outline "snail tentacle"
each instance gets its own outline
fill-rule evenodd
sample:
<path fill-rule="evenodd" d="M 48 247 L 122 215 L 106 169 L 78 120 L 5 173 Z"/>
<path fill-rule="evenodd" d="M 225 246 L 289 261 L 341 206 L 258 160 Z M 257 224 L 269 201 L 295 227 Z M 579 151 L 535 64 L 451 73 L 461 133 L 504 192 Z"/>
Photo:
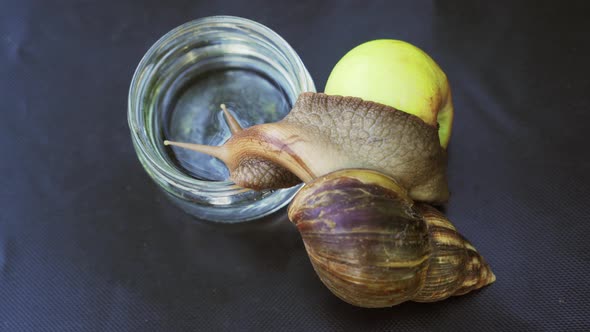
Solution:
<path fill-rule="evenodd" d="M 243 129 L 237 120 L 228 110 L 225 104 L 221 104 L 220 107 L 223 111 L 226 122 L 227 123 L 231 133 L 234 134 L 243 130 Z"/>

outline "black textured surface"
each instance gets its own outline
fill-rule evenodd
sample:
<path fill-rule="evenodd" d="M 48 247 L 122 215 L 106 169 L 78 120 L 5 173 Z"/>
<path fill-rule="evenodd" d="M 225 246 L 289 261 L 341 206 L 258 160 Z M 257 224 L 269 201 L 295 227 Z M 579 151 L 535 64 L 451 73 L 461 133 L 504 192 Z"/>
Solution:
<path fill-rule="evenodd" d="M 551 331 L 590 330 L 590 211 L 590 157 L 588 137 L 590 126 L 590 27 L 585 2 L 530 2 L 517 5 L 475 4 L 471 1 L 436 2 L 298 1 L 288 5 L 273 1 L 61 1 L 5 0 L 0 2 L 0 233 L 0 331 L 14 331 L 356 330 Z M 446 213 L 488 260 L 499 280 L 479 292 L 433 304 L 406 303 L 390 309 L 369 310 L 352 307 L 331 295 L 315 276 L 296 230 L 287 222 L 284 210 L 262 221 L 234 226 L 221 226 L 195 221 L 167 202 L 141 167 L 133 151 L 126 120 L 126 98 L 133 71 L 145 51 L 164 33 L 188 20 L 215 14 L 230 14 L 254 19 L 276 30 L 298 51 L 321 91 L 333 64 L 349 49 L 364 41 L 377 38 L 404 39 L 421 47 L 436 59 L 452 81 L 456 118 L 450 151 L 449 170 L 452 199 Z"/>

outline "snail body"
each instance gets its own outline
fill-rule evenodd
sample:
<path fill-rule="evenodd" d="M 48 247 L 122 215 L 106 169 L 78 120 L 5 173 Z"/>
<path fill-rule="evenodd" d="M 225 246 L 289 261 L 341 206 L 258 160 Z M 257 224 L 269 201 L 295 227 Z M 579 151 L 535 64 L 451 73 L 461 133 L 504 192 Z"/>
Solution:
<path fill-rule="evenodd" d="M 440 146 L 437 127 L 426 123 L 417 117 L 389 106 L 352 97 L 333 96 L 320 93 L 303 93 L 299 97 L 291 112 L 280 122 L 256 125 L 244 130 L 232 124 L 233 135 L 224 145 L 216 147 L 167 141 L 166 144 L 176 145 L 212 155 L 222 160 L 230 171 L 230 177 L 237 185 L 258 190 L 288 187 L 301 181 L 308 182 L 318 177 L 340 169 L 351 168 L 364 168 L 376 170 L 394 178 L 407 190 L 411 198 L 421 201 L 440 203 L 447 201 L 449 195 L 446 174 L 446 151 Z M 236 122 L 226 113 L 230 123 Z"/>
<path fill-rule="evenodd" d="M 354 305 L 364 307 L 389 307 L 406 301 L 429 302 L 442 300 L 450 296 L 464 294 L 493 282 L 495 277 L 487 264 L 477 251 L 437 209 L 425 204 L 415 204 L 402 187 L 389 177 L 376 171 L 363 169 L 345 169 L 320 177 L 302 188 L 291 203 L 288 210 L 288 217 L 298 228 L 315 271 L 326 286 L 339 298 Z"/>

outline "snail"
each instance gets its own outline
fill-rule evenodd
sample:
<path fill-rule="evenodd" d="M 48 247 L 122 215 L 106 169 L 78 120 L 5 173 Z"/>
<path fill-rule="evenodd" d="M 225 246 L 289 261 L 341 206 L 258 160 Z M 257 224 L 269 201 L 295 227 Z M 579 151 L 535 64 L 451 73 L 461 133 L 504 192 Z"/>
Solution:
<path fill-rule="evenodd" d="M 441 300 L 453 295 L 460 295 L 494 282 L 495 278 L 488 265 L 475 249 L 438 210 L 424 203 L 444 203 L 449 195 L 446 174 L 446 152 L 439 142 L 438 129 L 415 116 L 386 105 L 357 98 L 313 93 L 302 93 L 290 113 L 282 121 L 243 128 L 222 105 L 232 136 L 222 147 L 165 141 L 165 145 L 173 145 L 216 156 L 228 166 L 231 178 L 237 185 L 258 190 L 289 187 L 302 181 L 306 183 L 289 204 L 288 217 L 298 228 L 313 266 L 321 280 L 336 296 L 353 305 L 364 307 L 389 307 L 406 301 L 429 302 Z"/>
<path fill-rule="evenodd" d="M 364 168 L 376 170 L 392 177 L 407 190 L 410 197 L 415 200 L 433 203 L 443 203 L 447 201 L 449 194 L 446 176 L 446 151 L 440 146 L 437 127 L 426 123 L 416 116 L 379 103 L 364 100 L 354 97 L 346 97 L 307 92 L 300 95 L 290 113 L 280 122 L 256 125 L 243 130 L 228 111 L 224 111 L 233 136 L 222 146 L 212 146 L 165 141 L 165 145 L 175 145 L 211 155 L 223 161 L 230 171 L 230 179 L 240 186 L 257 190 L 290 187 L 301 181 L 308 182 L 318 177 L 340 169 L 351 168 Z"/>
<path fill-rule="evenodd" d="M 315 271 L 330 291 L 343 300 L 356 306 L 373 308 L 392 306 L 406 301 L 429 302 L 439 301 L 454 295 L 461 295 L 494 282 L 495 278 L 488 265 L 473 246 L 461 235 L 444 215 L 429 205 L 413 202 L 404 189 L 391 178 L 375 171 L 363 169 L 344 169 L 322 176 L 304 186 L 289 205 L 288 212 L 289 219 L 297 226 Z"/>

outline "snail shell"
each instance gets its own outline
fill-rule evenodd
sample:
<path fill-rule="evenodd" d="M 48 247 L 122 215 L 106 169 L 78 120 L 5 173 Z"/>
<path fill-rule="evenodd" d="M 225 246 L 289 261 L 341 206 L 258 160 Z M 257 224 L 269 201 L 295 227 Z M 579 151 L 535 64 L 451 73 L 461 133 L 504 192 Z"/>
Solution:
<path fill-rule="evenodd" d="M 406 301 L 429 302 L 442 300 L 450 296 L 463 294 L 493 282 L 496 278 L 485 261 L 474 248 L 438 210 L 425 204 L 414 204 L 404 189 L 388 176 L 372 170 L 347 169 L 334 172 L 319 178 L 303 187 L 289 206 L 288 217 L 298 228 L 313 266 L 323 283 L 339 298 L 354 305 L 364 307 L 389 307 Z"/>

